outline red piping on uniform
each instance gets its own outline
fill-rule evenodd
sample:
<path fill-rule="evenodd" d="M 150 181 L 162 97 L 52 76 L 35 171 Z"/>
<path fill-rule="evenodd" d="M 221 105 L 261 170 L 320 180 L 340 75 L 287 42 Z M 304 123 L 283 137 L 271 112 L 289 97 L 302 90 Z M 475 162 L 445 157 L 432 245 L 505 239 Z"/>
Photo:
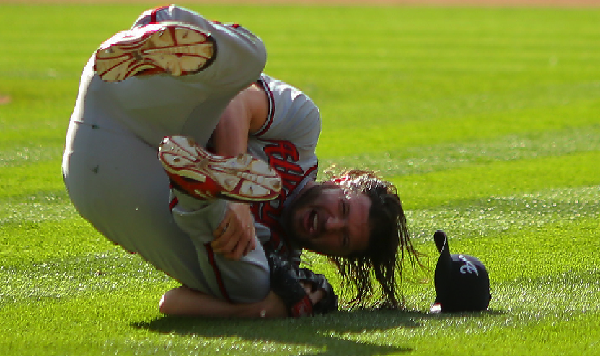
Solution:
<path fill-rule="evenodd" d="M 205 246 L 210 265 L 212 266 L 215 276 L 216 281 L 222 294 L 226 301 L 231 303 L 230 298 L 226 290 L 219 268 L 216 263 L 214 256 L 214 252 L 209 242 Z"/>
<path fill-rule="evenodd" d="M 256 133 L 255 136 L 259 136 L 263 134 L 268 131 L 273 122 L 274 117 L 275 113 L 275 108 L 274 97 L 272 92 L 265 81 L 261 77 L 257 82 L 263 89 L 268 97 L 268 103 L 269 105 L 267 119 L 261 130 Z"/>
<path fill-rule="evenodd" d="M 175 197 L 170 201 L 169 205 L 169 209 L 171 212 L 178 203 L 178 199 L 179 198 Z"/>
<path fill-rule="evenodd" d="M 313 172 L 317 170 L 318 168 L 318 164 L 314 165 L 307 170 L 303 177 L 303 179 L 309 175 Z"/>

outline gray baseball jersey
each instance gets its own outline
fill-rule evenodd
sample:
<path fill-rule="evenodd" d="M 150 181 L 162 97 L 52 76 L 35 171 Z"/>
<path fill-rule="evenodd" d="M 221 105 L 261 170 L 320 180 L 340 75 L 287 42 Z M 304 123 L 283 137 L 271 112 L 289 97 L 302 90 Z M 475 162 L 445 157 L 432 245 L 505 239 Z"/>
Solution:
<path fill-rule="evenodd" d="M 68 129 L 63 160 L 63 175 L 70 198 L 81 215 L 106 237 L 132 253 L 137 253 L 156 267 L 189 287 L 230 301 L 247 302 L 261 300 L 269 292 L 269 268 L 261 245 L 239 261 L 231 261 L 211 251 L 212 232 L 224 217 L 226 204 L 224 200 L 202 201 L 180 196 L 178 206 L 169 206 L 170 198 L 169 181 L 157 157 L 157 147 L 163 136 L 180 134 L 192 136 L 200 143 L 207 142 L 227 104 L 241 89 L 258 80 L 270 97 L 269 118 L 260 132 L 249 138 L 248 148 L 252 154 L 267 161 L 279 170 L 285 180 L 280 200 L 253 205 L 258 237 L 269 249 L 297 257 L 299 251 L 284 244 L 278 220 L 284 201 L 299 187 L 316 175 L 317 161 L 314 151 L 320 129 L 320 120 L 317 108 L 305 95 L 291 86 L 261 74 L 266 61 L 266 54 L 262 40 L 240 26 L 210 22 L 197 13 L 175 6 L 167 6 L 143 13 L 133 26 L 141 26 L 148 23 L 173 20 L 191 23 L 211 33 L 218 48 L 214 62 L 200 73 L 181 77 L 162 75 L 130 78 L 118 83 L 104 83 L 93 71 L 93 56 L 83 70 L 78 96 Z"/>

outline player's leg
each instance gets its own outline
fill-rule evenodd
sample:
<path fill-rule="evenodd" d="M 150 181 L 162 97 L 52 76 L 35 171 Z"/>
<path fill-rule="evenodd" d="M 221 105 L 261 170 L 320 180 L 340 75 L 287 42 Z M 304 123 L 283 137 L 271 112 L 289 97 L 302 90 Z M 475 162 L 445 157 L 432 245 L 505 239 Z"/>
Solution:
<path fill-rule="evenodd" d="M 206 144 L 227 104 L 240 91 L 258 79 L 266 61 L 266 51 L 261 40 L 242 27 L 212 22 L 193 12 L 174 6 L 158 9 L 140 17 L 132 29 L 116 35 L 105 43 L 92 58 L 84 73 L 82 84 L 89 80 L 88 92 L 94 92 L 97 101 L 102 101 L 106 111 L 113 111 L 110 116 L 121 121 L 133 132 L 149 144 L 157 147 L 163 136 L 183 134 L 191 136 L 202 145 Z M 96 73 L 105 73 L 109 80 L 127 79 L 115 82 L 104 82 Z M 148 72 L 155 75 L 137 75 Z M 145 72 L 137 72 L 142 69 L 150 69 Z"/>
<path fill-rule="evenodd" d="M 239 24 L 231 24 L 208 20 L 198 13 L 176 5 L 171 5 L 157 8 L 144 12 L 137 20 L 131 28 L 142 27 L 151 23 L 174 22 L 189 24 L 209 34 L 214 39 L 216 48 L 214 62 L 205 71 L 207 77 L 211 77 L 210 81 L 217 81 L 220 88 L 228 87 L 233 90 L 241 78 L 250 79 L 244 87 L 256 80 L 266 64 L 266 50 L 261 39 Z"/>
<path fill-rule="evenodd" d="M 263 300 L 270 290 L 270 271 L 268 262 L 261 243 L 255 238 L 255 248 L 239 260 L 230 260 L 213 250 L 211 243 L 214 239 L 213 234 L 222 220 L 227 204 L 227 200 L 219 199 L 207 201 L 199 200 L 175 189 L 172 192 L 172 213 L 176 223 L 193 241 L 198 251 L 200 268 L 204 271 L 204 275 L 210 288 L 210 294 L 230 302 L 255 302 Z M 206 219 L 206 215 L 219 216 L 219 220 L 215 218 Z"/>
<path fill-rule="evenodd" d="M 69 195 L 78 212 L 108 239 L 120 245 L 129 252 L 138 253 L 156 267 L 185 284 L 196 288 L 202 285 L 203 277 L 199 269 L 194 246 L 185 233 L 180 230 L 173 221 L 167 205 L 169 197 L 167 178 L 153 159 L 152 148 L 142 143 L 117 124 L 109 125 L 105 123 L 100 127 L 81 122 L 72 121 L 69 127 L 63 159 L 63 175 Z"/>
<path fill-rule="evenodd" d="M 117 82 L 139 74 L 149 74 L 165 73 L 175 76 L 191 75 L 206 70 L 213 86 L 221 87 L 226 86 L 233 88 L 238 86 L 240 79 L 244 79 L 247 85 L 257 79 L 266 62 L 266 51 L 262 42 L 258 37 L 238 24 L 226 24 L 208 20 L 197 13 L 177 6 L 171 5 L 150 10 L 142 14 L 130 29 L 118 33 L 103 43 L 96 52 L 96 70 L 104 81 Z"/>
<path fill-rule="evenodd" d="M 264 253 L 260 247 L 242 260 L 230 264 L 213 255 L 202 239 L 193 239 L 176 224 L 169 208 L 169 180 L 157 158 L 156 150 L 144 143 L 115 123 L 109 126 L 106 120 L 102 128 L 73 121 L 70 126 L 63 163 L 65 181 L 70 197 L 81 215 L 104 235 L 127 250 L 138 254 L 159 269 L 192 289 L 238 302 L 249 302 L 261 300 L 269 291 L 269 269 Z M 221 221 L 225 207 L 217 199 L 215 204 L 207 204 L 195 212 L 194 220 L 205 227 L 206 234 L 210 235 L 213 227 Z M 227 286 L 225 296 L 223 286 Z"/>
<path fill-rule="evenodd" d="M 210 65 L 215 58 L 216 47 L 214 41 L 209 32 L 187 24 L 175 22 L 164 22 L 160 23 L 154 23 L 120 32 L 101 44 L 96 53 L 95 70 L 104 81 L 111 82 L 118 82 L 136 75 L 160 74 L 164 73 L 174 76 L 181 76 L 198 73 Z"/>

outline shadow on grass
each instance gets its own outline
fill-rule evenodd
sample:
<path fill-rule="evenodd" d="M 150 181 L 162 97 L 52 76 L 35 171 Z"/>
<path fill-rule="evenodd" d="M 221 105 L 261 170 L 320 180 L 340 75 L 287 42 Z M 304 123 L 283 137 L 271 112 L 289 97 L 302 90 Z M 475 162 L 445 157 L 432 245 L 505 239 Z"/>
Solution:
<path fill-rule="evenodd" d="M 148 322 L 132 323 L 133 327 L 157 332 L 187 336 L 199 336 L 209 338 L 221 338 L 236 337 L 251 342 L 273 342 L 284 344 L 299 345 L 317 349 L 313 355 L 383 355 L 409 352 L 413 351 L 412 347 L 391 345 L 398 342 L 397 338 L 384 336 L 370 337 L 371 333 L 384 333 L 393 329 L 403 328 L 414 329 L 421 327 L 419 321 L 426 318 L 443 319 L 468 316 L 473 317 L 480 317 L 489 313 L 455 314 L 429 314 L 418 312 L 402 312 L 386 310 L 370 311 L 361 310 L 350 312 L 342 311 L 329 315 L 297 319 L 232 319 L 202 318 L 164 316 Z M 366 340 L 383 339 L 385 343 L 346 339 L 347 334 L 362 335 L 364 332 Z"/>

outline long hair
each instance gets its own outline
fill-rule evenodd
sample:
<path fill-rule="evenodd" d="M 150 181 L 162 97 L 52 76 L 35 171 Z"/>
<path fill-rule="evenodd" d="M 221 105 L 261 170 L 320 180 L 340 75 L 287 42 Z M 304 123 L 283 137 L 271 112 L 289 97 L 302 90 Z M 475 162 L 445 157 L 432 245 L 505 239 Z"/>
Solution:
<path fill-rule="evenodd" d="M 423 266 L 419 261 L 420 254 L 413 246 L 401 200 L 394 185 L 378 177 L 375 172 L 364 170 L 347 170 L 336 176 L 330 171 L 326 172 L 333 181 L 349 191 L 364 193 L 370 198 L 369 223 L 370 235 L 367 249 L 358 254 L 345 257 L 327 257 L 336 266 L 342 278 L 343 285 L 352 287 L 356 290 L 356 294 L 349 304 L 353 306 L 365 306 L 368 301 L 372 300 L 377 291 L 374 281 L 378 283 L 380 291 L 380 300 L 377 301 L 380 307 L 397 309 L 405 306 L 398 282 L 402 283 L 405 258 L 413 267 L 416 265 Z"/>

